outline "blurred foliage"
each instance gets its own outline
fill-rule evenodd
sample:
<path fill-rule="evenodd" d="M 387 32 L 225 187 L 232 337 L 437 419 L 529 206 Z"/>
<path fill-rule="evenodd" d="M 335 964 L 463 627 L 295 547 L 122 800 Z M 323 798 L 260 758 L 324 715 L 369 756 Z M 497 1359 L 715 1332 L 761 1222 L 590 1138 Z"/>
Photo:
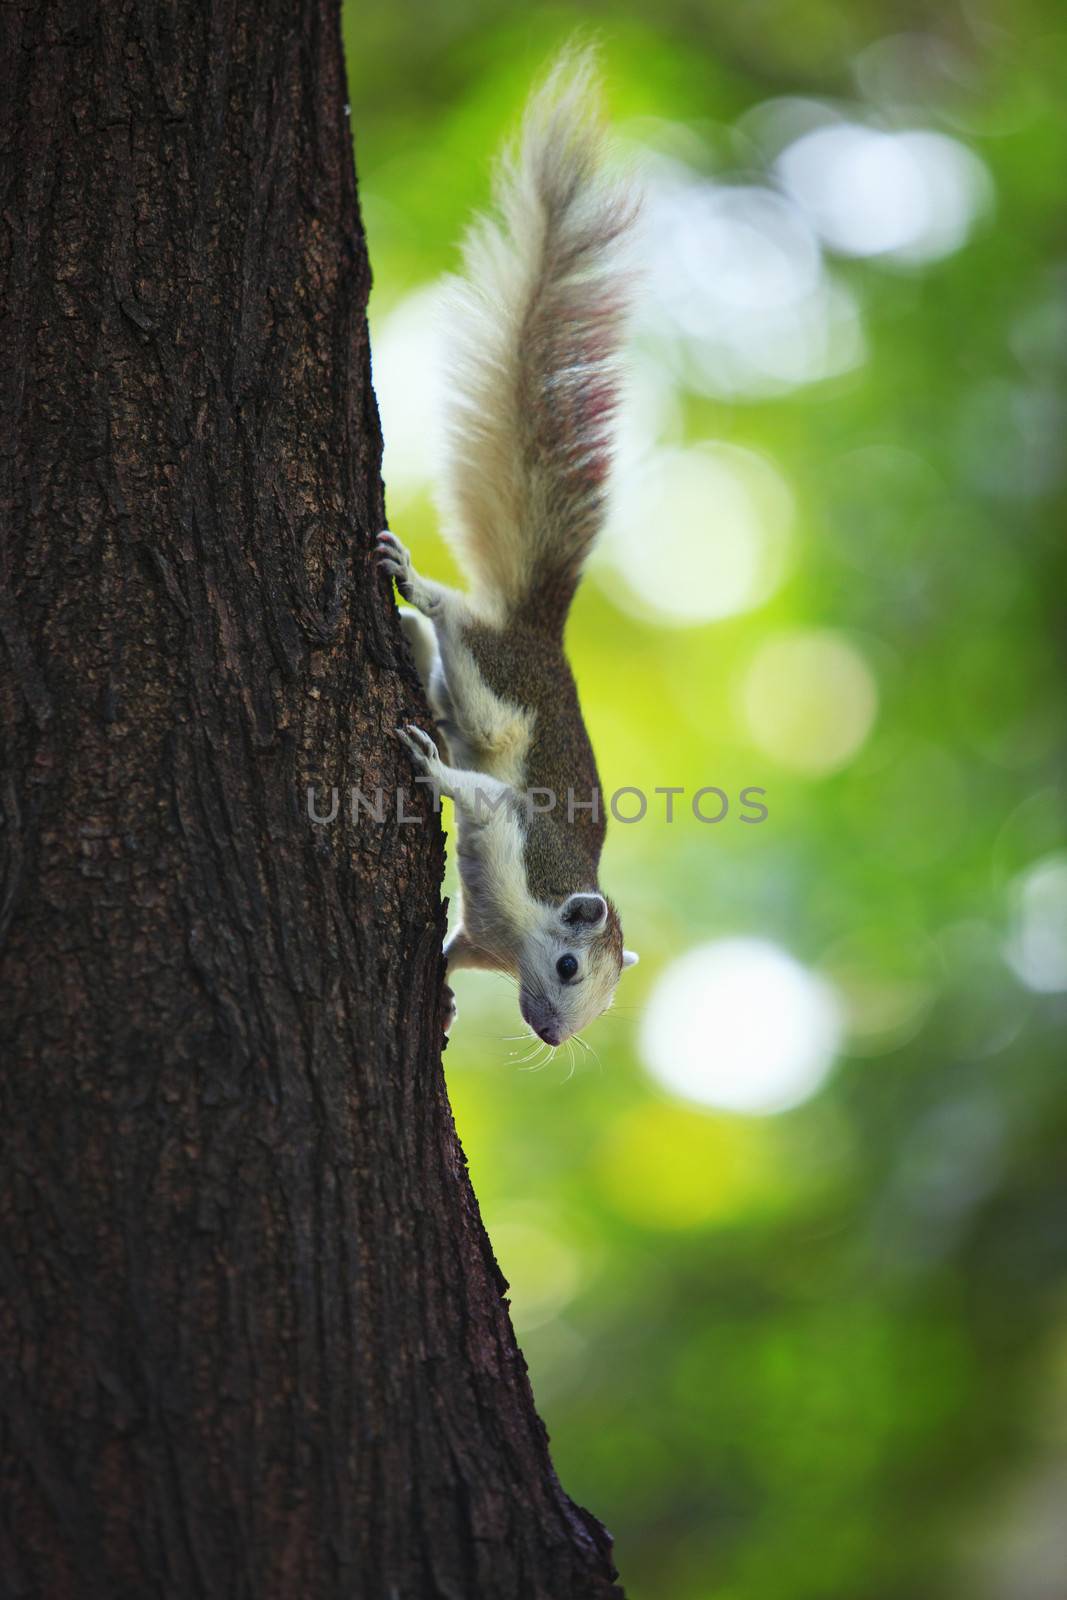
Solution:
<path fill-rule="evenodd" d="M 741 250 L 738 324 L 683 340 L 639 316 L 632 362 L 654 401 L 646 439 L 638 406 L 619 468 L 660 450 L 636 581 L 627 581 L 625 513 L 578 599 L 569 644 L 606 786 L 765 787 L 767 822 L 700 825 L 687 810 L 611 827 L 602 876 L 643 959 L 587 1043 L 533 1071 L 508 981 L 464 973 L 446 1067 L 456 1117 L 564 1485 L 610 1526 L 631 1600 L 1062 1600 L 1067 1593 L 1067 1083 L 1067 858 L 1063 853 L 1067 304 L 1067 27 L 1053 0 L 976 0 L 903 9 L 880 0 L 572 6 L 400 3 L 344 12 L 357 162 L 375 280 L 371 325 L 383 403 L 390 516 L 430 573 L 449 573 L 422 467 L 393 454 L 432 362 L 432 313 L 418 292 L 457 264 L 457 243 L 532 81 L 576 27 L 599 38 L 613 118 L 631 148 L 653 148 L 653 182 L 675 184 L 674 240 L 704 203 L 749 206 L 730 234 L 694 235 L 696 300 Z M 780 158 L 783 125 L 932 133 L 949 182 L 978 184 L 960 237 L 929 250 L 842 247 Z M 834 1058 L 777 1114 L 732 1108 L 723 1074 L 744 1086 L 746 1033 L 764 1028 L 774 1057 L 777 991 L 739 1015 L 729 988 L 692 994 L 699 1042 L 656 1003 L 657 986 L 687 952 L 738 938 L 787 955 L 840 1019 Z M 780 375 L 774 251 L 790 237 L 851 320 L 845 356 Z M 748 507 L 727 546 L 712 503 L 697 520 L 711 570 L 670 496 L 694 461 Z M 842 227 L 879 227 L 900 199 L 878 145 L 868 188 L 847 190 Z M 773 545 L 764 539 L 753 471 L 788 513 Z M 771 382 L 745 378 L 743 340 L 771 342 Z M 674 272 L 672 245 L 640 292 L 663 302 Z M 724 338 L 743 368 L 731 384 L 706 373 Z M 775 197 L 772 236 L 760 235 L 757 192 Z M 715 570 L 738 587 L 734 604 L 716 609 Z M 934 189 L 934 231 L 960 197 Z"/>

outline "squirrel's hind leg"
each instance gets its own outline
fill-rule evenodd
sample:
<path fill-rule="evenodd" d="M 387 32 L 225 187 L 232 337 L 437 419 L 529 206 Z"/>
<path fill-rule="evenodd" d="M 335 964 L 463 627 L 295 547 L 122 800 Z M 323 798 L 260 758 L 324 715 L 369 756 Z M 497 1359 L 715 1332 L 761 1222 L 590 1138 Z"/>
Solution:
<path fill-rule="evenodd" d="M 442 760 L 436 744 L 429 734 L 418 726 L 410 724 L 395 731 L 408 751 L 414 765 L 432 780 L 437 789 L 452 800 L 471 820 L 481 824 L 492 820 L 503 808 L 507 816 L 508 802 L 514 798 L 514 792 L 508 784 L 487 773 L 450 766 Z"/>
<path fill-rule="evenodd" d="M 418 574 L 404 545 L 393 533 L 384 529 L 378 536 L 376 549 L 379 567 L 394 577 L 399 591 L 419 615 L 401 612 L 401 619 L 431 708 L 451 758 L 461 766 L 492 774 L 520 787 L 532 732 L 532 714 L 503 699 L 490 688 L 465 638 L 465 629 L 472 619 L 470 598 Z"/>
<path fill-rule="evenodd" d="M 432 624 L 418 611 L 408 606 L 399 611 L 400 623 L 412 655 L 420 681 L 428 698 L 435 667 L 439 666 L 440 660 L 435 631 Z"/>
<path fill-rule="evenodd" d="M 434 625 L 413 608 L 404 608 L 400 613 L 400 621 L 411 651 L 423 689 L 434 716 L 438 733 L 444 742 L 445 761 L 450 761 L 456 732 L 455 713 L 444 672 L 442 657 L 438 645 L 438 638 Z"/>

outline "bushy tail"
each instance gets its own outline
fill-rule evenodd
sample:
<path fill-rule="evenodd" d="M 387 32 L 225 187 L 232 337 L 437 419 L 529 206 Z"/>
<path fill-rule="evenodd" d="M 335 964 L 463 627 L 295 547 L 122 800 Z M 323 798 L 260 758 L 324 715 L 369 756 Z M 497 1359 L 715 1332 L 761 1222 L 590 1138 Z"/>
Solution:
<path fill-rule="evenodd" d="M 615 249 L 636 213 L 632 195 L 603 176 L 598 85 L 591 53 L 565 56 L 530 102 L 517 146 L 501 161 L 495 193 L 500 219 L 479 218 L 465 240 L 464 275 L 453 287 L 448 314 L 451 352 L 445 504 L 448 526 L 479 599 L 501 617 L 519 613 L 536 626 L 561 630 L 584 562 L 603 519 L 625 281 Z"/>

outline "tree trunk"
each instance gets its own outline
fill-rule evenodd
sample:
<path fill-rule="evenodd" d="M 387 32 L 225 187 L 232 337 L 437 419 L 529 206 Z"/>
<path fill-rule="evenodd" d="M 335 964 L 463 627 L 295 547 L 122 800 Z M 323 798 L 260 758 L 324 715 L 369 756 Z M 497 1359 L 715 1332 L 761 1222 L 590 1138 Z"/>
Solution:
<path fill-rule="evenodd" d="M 345 789 L 411 782 L 393 727 L 426 714 L 370 544 L 383 513 L 365 317 L 369 275 L 357 211 L 336 4 L 328 0 L 30 0 L 2 7 L 3 301 L 1 716 L 3 738 L 0 1258 L 0 1595 L 50 1599 L 537 1597 L 554 1600 L 614 1594 L 608 1536 L 559 1489 L 453 1127 L 441 1071 L 442 834 L 421 793 L 407 804 L 419 822 L 346 820 Z M 330 826 L 308 821 L 306 785 L 339 786 L 342 812 Z"/>

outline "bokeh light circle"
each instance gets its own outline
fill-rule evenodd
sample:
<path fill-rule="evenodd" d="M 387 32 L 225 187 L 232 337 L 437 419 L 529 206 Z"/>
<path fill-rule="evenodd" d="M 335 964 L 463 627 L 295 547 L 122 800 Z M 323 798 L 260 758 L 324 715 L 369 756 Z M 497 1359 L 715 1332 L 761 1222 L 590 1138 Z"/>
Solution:
<path fill-rule="evenodd" d="M 772 464 L 749 450 L 711 441 L 699 447 L 657 450 L 620 476 L 604 546 L 605 557 L 627 586 L 622 600 L 639 614 L 682 625 L 702 623 L 740 614 L 766 601 L 781 581 L 793 516 L 793 499 L 787 484 Z"/>
<path fill-rule="evenodd" d="M 699 1104 L 741 1113 L 770 1114 L 796 1107 L 817 1091 L 833 1064 L 842 1036 L 841 1010 L 833 988 L 773 942 L 736 936 L 697 947 L 674 962 L 660 979 L 649 1000 L 642 1023 L 639 1048 L 651 1077 L 671 1092 Z"/>
<path fill-rule="evenodd" d="M 1067 991 L 1067 854 L 1057 853 L 1040 860 L 1018 877 L 1011 886 L 1012 926 L 1006 953 L 1010 965 L 1027 988 L 1039 993 L 1058 993 Z"/>
<path fill-rule="evenodd" d="M 439 474 L 442 446 L 442 403 L 446 387 L 446 363 L 443 324 L 442 286 L 435 281 L 411 293 L 373 327 L 373 384 L 382 424 L 384 445 L 383 470 L 391 501 L 401 502 L 430 489 Z"/>
<path fill-rule="evenodd" d="M 769 756 L 790 769 L 814 777 L 838 770 L 856 755 L 868 736 L 876 715 L 878 699 L 874 677 L 856 647 L 831 630 L 796 630 L 770 638 L 753 657 L 740 685 L 740 709 L 754 743 Z"/>
<path fill-rule="evenodd" d="M 844 122 L 812 129 L 790 144 L 778 157 L 777 170 L 783 186 L 834 250 L 852 256 L 886 256 L 913 263 L 937 260 L 959 249 L 966 241 L 976 219 L 991 204 L 992 186 L 987 168 L 964 144 L 943 134 L 922 130 L 886 131 Z"/>

